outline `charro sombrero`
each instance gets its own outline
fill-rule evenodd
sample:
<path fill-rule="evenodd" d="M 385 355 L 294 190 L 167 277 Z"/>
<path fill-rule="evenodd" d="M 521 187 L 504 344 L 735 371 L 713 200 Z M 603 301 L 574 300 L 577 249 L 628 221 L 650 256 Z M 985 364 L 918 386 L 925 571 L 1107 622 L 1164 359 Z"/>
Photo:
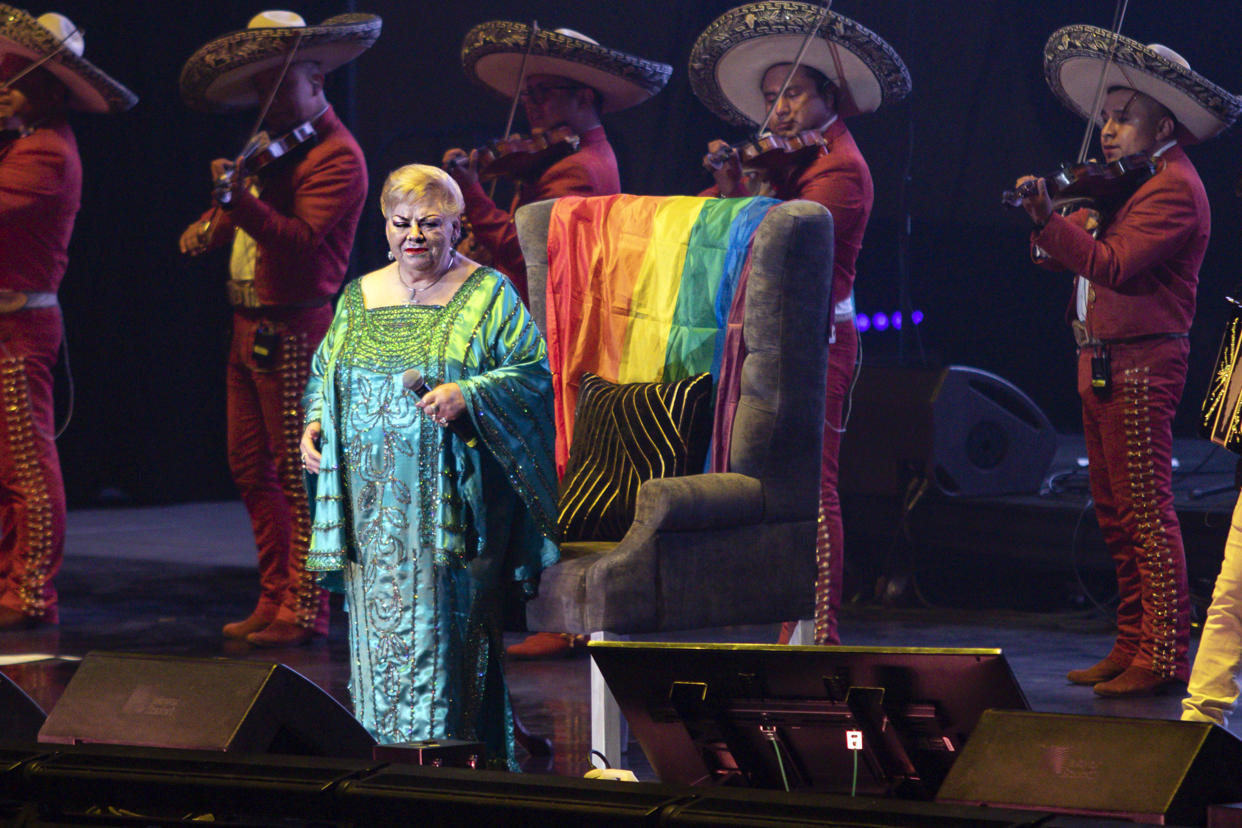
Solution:
<path fill-rule="evenodd" d="M 1099 117 L 1093 110 L 1102 72 L 1107 64 L 1103 87 L 1104 91 L 1117 87 L 1131 88 L 1150 96 L 1171 111 L 1183 129 L 1182 142 L 1193 143 L 1210 139 L 1232 125 L 1242 111 L 1242 100 L 1193 71 L 1181 55 L 1160 44 L 1145 45 L 1129 38 L 1095 26 L 1080 24 L 1062 28 L 1051 34 L 1044 51 L 1045 76 L 1051 89 L 1066 106 L 1084 118 Z"/>
<path fill-rule="evenodd" d="M 641 103 L 657 94 L 666 84 L 673 70 L 669 65 L 645 59 L 604 47 L 576 31 L 538 29 L 526 65 L 526 75 L 549 74 L 568 78 L 596 90 L 602 96 L 602 112 L 615 112 Z M 463 42 L 461 59 L 467 76 L 509 99 L 514 95 L 530 37 L 530 24 L 506 21 L 490 21 L 476 26 L 468 32 Z"/>
<path fill-rule="evenodd" d="M 810 3 L 769 0 L 736 7 L 717 18 L 696 40 L 688 62 L 692 89 L 701 102 L 722 119 L 737 124 L 760 124 L 768 112 L 760 87 L 765 72 L 773 65 L 794 62 L 808 32 L 822 16 L 823 8 Z M 882 38 L 854 21 L 835 13 L 829 13 L 804 55 L 802 64 L 819 70 L 839 88 L 837 111 L 845 117 L 869 112 L 904 98 L 912 88 L 909 72 L 895 51 Z"/>
<path fill-rule="evenodd" d="M 198 49 L 186 62 L 181 72 L 180 85 L 183 100 L 192 108 L 215 112 L 233 111 L 259 105 L 258 95 L 250 81 L 254 75 L 281 65 L 293 43 L 297 43 L 296 61 L 315 61 L 327 73 L 356 58 L 370 47 L 380 36 L 382 19 L 374 14 L 351 13 L 334 16 L 317 25 L 308 26 L 299 14 L 286 11 L 264 11 L 252 18 L 247 28 L 217 37 Z"/>
<path fill-rule="evenodd" d="M 23 10 L 0 3 L 0 56 L 11 54 L 36 62 L 52 53 L 57 53 L 41 65 L 69 89 L 68 105 L 75 109 L 100 113 L 116 113 L 130 109 L 137 101 L 137 96 L 83 57 L 85 37 L 69 19 L 60 14 L 48 13 L 36 19 Z M 63 41 L 64 47 L 57 52 Z"/>

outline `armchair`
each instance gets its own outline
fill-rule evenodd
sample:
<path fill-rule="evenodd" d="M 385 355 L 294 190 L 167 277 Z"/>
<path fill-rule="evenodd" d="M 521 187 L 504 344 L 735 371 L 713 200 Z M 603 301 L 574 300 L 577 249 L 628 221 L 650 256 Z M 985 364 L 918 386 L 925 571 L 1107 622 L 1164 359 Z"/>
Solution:
<path fill-rule="evenodd" d="M 747 353 L 740 369 L 740 395 L 732 420 L 728 472 L 648 480 L 639 490 L 634 521 L 620 543 L 563 542 L 561 562 L 544 572 L 537 596 L 526 605 L 529 629 L 587 634 L 598 640 L 728 625 L 776 622 L 811 616 L 816 571 L 814 558 L 829 326 L 833 243 L 832 216 L 821 205 L 800 200 L 773 205 L 753 233 L 742 330 Z M 526 262 L 532 313 L 546 335 L 549 222 L 555 201 L 545 201 L 520 208 L 515 219 Z M 592 664 L 592 746 L 615 764 L 622 753 L 620 711 Z M 610 226 L 595 229 L 607 235 Z"/>

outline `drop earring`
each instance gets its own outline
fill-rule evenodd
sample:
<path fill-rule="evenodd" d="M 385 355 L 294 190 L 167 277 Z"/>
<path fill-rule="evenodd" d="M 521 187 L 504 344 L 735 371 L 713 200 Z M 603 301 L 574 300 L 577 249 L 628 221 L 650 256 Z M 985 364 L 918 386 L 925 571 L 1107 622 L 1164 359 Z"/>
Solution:
<path fill-rule="evenodd" d="M 391 251 L 393 250 L 389 250 L 387 254 L 388 260 L 391 261 L 395 261 L 396 259 L 395 254 Z"/>

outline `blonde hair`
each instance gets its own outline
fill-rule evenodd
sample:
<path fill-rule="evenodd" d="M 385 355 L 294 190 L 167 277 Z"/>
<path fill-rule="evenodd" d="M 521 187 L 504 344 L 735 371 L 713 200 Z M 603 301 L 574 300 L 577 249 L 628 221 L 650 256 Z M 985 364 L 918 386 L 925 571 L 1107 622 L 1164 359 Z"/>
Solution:
<path fill-rule="evenodd" d="M 448 173 L 437 167 L 420 164 L 410 164 L 398 168 L 389 173 L 382 188 L 380 199 L 381 210 L 386 220 L 397 205 L 408 200 L 431 199 L 437 201 L 446 215 L 456 219 L 464 212 L 464 200 L 458 184 Z"/>

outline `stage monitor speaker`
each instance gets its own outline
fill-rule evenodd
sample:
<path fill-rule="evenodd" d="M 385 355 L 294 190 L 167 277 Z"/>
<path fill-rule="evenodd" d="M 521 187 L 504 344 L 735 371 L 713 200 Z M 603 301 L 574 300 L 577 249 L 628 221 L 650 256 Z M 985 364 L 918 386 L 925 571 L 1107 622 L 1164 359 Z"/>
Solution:
<path fill-rule="evenodd" d="M 925 477 L 941 493 L 956 496 L 1038 493 L 1056 450 L 1058 436 L 1046 416 L 1027 395 L 999 376 L 974 368 L 959 366 L 926 368 L 864 363 L 853 393 L 848 426 L 841 444 L 839 486 L 841 493 L 901 495 L 912 478 Z"/>
<path fill-rule="evenodd" d="M 1161 823 L 1204 824 L 1207 806 L 1242 800 L 1242 741 L 1214 724 L 1164 720 L 986 710 L 938 793 L 937 802 L 1038 810 Z"/>
<path fill-rule="evenodd" d="M 92 652 L 85 657 L 37 736 L 40 743 L 75 744 L 105 744 L 250 753 L 265 753 L 369 759 L 375 741 L 344 707 L 307 679 L 282 664 L 238 660 L 185 658 L 135 654 Z"/>
<path fill-rule="evenodd" d="M 0 742 L 13 745 L 26 744 L 35 744 L 37 735 L 46 718 L 45 714 L 41 707 L 7 676 L 0 672 Z"/>

